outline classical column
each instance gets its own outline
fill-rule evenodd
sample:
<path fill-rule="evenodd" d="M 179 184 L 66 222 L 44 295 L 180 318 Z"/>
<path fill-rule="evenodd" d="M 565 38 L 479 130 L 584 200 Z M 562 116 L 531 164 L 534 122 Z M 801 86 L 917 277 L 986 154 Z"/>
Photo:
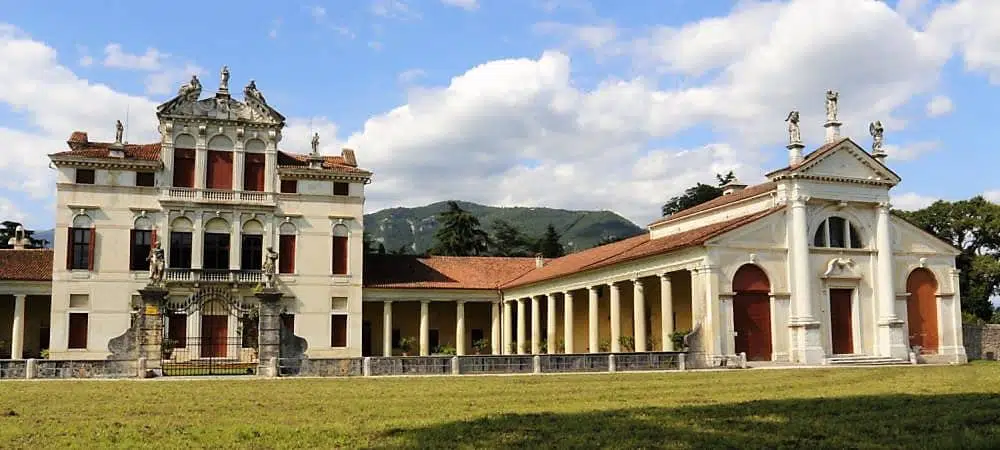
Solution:
<path fill-rule="evenodd" d="M 456 303 L 456 355 L 461 356 L 465 355 L 466 338 L 465 321 L 465 300 L 458 300 Z"/>
<path fill-rule="evenodd" d="M 588 302 L 588 344 L 590 353 L 596 353 L 600 351 L 599 340 L 599 286 L 591 286 L 588 290 L 589 295 Z"/>
<path fill-rule="evenodd" d="M 621 352 L 621 345 L 620 341 L 621 333 L 620 287 L 613 282 L 609 283 L 610 293 L 610 309 L 611 353 L 617 353 Z"/>
<path fill-rule="evenodd" d="M 634 351 L 639 352 L 647 352 L 645 314 L 645 306 L 644 287 L 640 278 L 633 279 L 633 325 Z"/>
<path fill-rule="evenodd" d="M 420 301 L 420 317 L 419 330 L 420 334 L 419 343 L 419 356 L 428 356 L 430 351 L 429 326 L 429 306 L 430 302 L 426 300 Z"/>
<path fill-rule="evenodd" d="M 11 359 L 22 359 L 23 355 L 23 344 L 25 313 L 25 305 L 26 295 L 20 294 L 14 297 L 15 301 L 12 328 L 11 351 Z"/>
<path fill-rule="evenodd" d="M 793 335 L 793 350 L 796 354 L 796 362 L 814 364 L 822 362 L 825 353 L 820 345 L 819 332 L 819 324 L 813 316 L 812 281 L 813 274 L 810 268 L 806 197 L 796 193 L 791 198 L 789 254 L 792 271 L 792 294 L 794 309 L 794 315 L 789 324 L 797 330 Z"/>
<path fill-rule="evenodd" d="M 554 354 L 558 352 L 557 331 L 557 316 L 556 312 L 557 308 L 556 301 L 556 293 L 552 293 L 547 296 L 548 301 L 546 314 L 547 318 L 547 333 L 546 340 L 547 342 L 546 353 L 550 354 Z"/>
<path fill-rule="evenodd" d="M 517 321 L 516 354 L 525 354 L 526 334 L 526 313 L 527 303 L 525 298 L 519 298 L 517 308 Z"/>
<path fill-rule="evenodd" d="M 659 276 L 660 280 L 660 289 L 661 297 L 660 301 L 661 313 L 661 329 L 662 351 L 675 351 L 672 338 L 674 330 L 672 298 L 672 281 L 669 273 L 664 273 Z"/>
<path fill-rule="evenodd" d="M 896 301 L 894 277 L 894 258 L 892 246 L 890 215 L 890 206 L 886 201 L 877 205 L 876 238 L 876 288 L 879 316 L 878 320 L 879 332 L 877 341 L 880 355 L 903 359 L 908 358 L 908 350 L 903 333 L 903 321 L 896 315 L 895 306 Z"/>
<path fill-rule="evenodd" d="M 574 346 L 573 299 L 571 291 L 563 291 L 564 307 L 563 306 L 564 333 L 564 353 L 571 354 L 575 352 Z"/>
<path fill-rule="evenodd" d="M 497 355 L 501 354 L 501 346 L 502 338 L 501 340 L 500 309 L 499 301 L 495 301 L 491 303 L 491 335 L 490 339 L 491 347 L 491 352 L 493 355 Z"/>
<path fill-rule="evenodd" d="M 541 338 L 541 314 L 540 310 L 541 304 L 541 296 L 531 296 L 531 354 L 540 354 Z"/>
<path fill-rule="evenodd" d="M 502 317 L 503 323 L 503 331 L 502 329 L 503 336 L 501 348 L 501 354 L 506 355 L 511 354 L 510 346 L 513 341 L 513 309 L 512 305 L 513 301 L 504 299 L 503 302 L 503 313 Z M 515 349 L 514 353 L 517 353 Z"/>
<path fill-rule="evenodd" d="M 392 356 L 392 350 L 393 346 L 392 337 L 392 301 L 383 301 L 383 356 Z"/>

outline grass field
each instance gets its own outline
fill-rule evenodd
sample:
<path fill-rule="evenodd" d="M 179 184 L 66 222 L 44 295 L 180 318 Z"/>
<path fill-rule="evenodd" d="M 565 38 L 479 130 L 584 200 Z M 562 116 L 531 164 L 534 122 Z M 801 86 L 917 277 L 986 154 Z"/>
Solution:
<path fill-rule="evenodd" d="M 330 379 L 246 379 L 179 381 L 13 381 L 0 383 L 0 448 L 105 448 L 109 447 L 206 448 L 460 447 L 465 448 L 531 447 L 808 448 L 1000 448 L 1000 363 L 978 363 L 960 367 L 901 367 L 870 369 L 827 369 L 545 376 Z"/>

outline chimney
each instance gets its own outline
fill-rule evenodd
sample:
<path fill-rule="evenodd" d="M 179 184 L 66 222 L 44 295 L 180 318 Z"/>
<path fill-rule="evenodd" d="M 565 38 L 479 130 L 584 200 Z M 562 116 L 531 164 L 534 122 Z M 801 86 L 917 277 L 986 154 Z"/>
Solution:
<path fill-rule="evenodd" d="M 71 149 L 72 150 L 78 150 L 85 147 L 89 143 L 88 136 L 87 132 L 81 131 L 74 131 L 71 135 L 67 142 Z"/>
<path fill-rule="evenodd" d="M 15 230 L 14 236 L 9 240 L 8 244 L 12 246 L 14 250 L 24 250 L 30 242 L 30 240 L 26 238 L 24 230 L 22 226 L 18 225 Z"/>
<path fill-rule="evenodd" d="M 542 268 L 544 265 L 544 259 L 541 253 L 535 255 L 535 264 L 536 268 Z"/>
<path fill-rule="evenodd" d="M 737 179 L 735 178 L 722 186 L 723 195 L 729 195 L 742 190 L 748 186 L 742 183 Z"/>
<path fill-rule="evenodd" d="M 357 167 L 357 163 L 355 153 L 353 149 L 343 148 L 342 151 L 342 158 L 345 164 L 352 167 Z"/>
<path fill-rule="evenodd" d="M 823 125 L 826 131 L 825 136 L 825 143 L 828 144 L 834 142 L 840 138 L 840 126 L 843 124 L 837 119 L 839 106 L 838 108 L 839 93 L 831 90 L 826 91 L 826 121 Z"/>

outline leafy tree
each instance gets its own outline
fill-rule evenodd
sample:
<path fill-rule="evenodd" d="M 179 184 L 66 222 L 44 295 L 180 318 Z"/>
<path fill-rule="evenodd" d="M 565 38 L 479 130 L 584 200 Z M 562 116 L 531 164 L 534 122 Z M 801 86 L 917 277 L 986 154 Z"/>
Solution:
<path fill-rule="evenodd" d="M 411 254 L 409 246 L 408 246 L 404 244 L 398 248 L 389 252 L 389 254 L 394 255 L 406 255 Z M 384 247 L 383 245 L 382 250 L 384 253 Z"/>
<path fill-rule="evenodd" d="M 518 227 L 502 219 L 497 219 L 491 224 L 492 234 L 491 238 L 492 248 L 491 254 L 495 256 L 518 257 L 531 256 L 532 250 L 532 242 Z"/>
<path fill-rule="evenodd" d="M 686 189 L 682 195 L 672 197 L 667 203 L 662 206 L 661 210 L 663 217 L 668 216 L 677 212 L 717 198 L 723 194 L 722 186 L 736 179 L 734 172 L 730 171 L 726 175 L 716 174 L 717 184 L 716 186 L 704 184 L 699 182 L 694 186 Z"/>
<path fill-rule="evenodd" d="M 385 248 L 383 244 L 375 240 L 370 233 L 364 231 L 363 236 L 363 245 L 365 254 L 386 254 Z"/>
<path fill-rule="evenodd" d="M 15 236 L 16 227 L 21 226 L 20 222 L 10 221 L 0 222 L 0 248 L 13 248 L 9 243 L 11 238 Z M 29 247 L 34 248 L 44 248 L 49 242 L 46 240 L 32 238 L 34 231 L 26 229 L 24 231 L 25 235 L 29 240 Z"/>
<path fill-rule="evenodd" d="M 960 271 L 961 306 L 964 312 L 970 313 L 983 320 L 990 320 L 994 310 L 989 297 L 1000 293 L 1000 205 L 989 202 L 980 195 L 967 200 L 951 202 L 945 201 L 938 201 L 926 208 L 912 212 L 895 211 L 895 213 L 954 246 L 963 252 L 957 257 L 956 266 Z"/>
<path fill-rule="evenodd" d="M 474 256 L 487 254 L 489 239 L 488 233 L 482 230 L 478 218 L 463 209 L 454 201 L 448 201 L 448 210 L 438 215 L 441 225 L 435 234 L 435 243 L 430 250 L 430 254 L 452 256 Z"/>
<path fill-rule="evenodd" d="M 538 241 L 537 250 L 544 258 L 555 258 L 564 256 L 565 250 L 563 246 L 559 241 L 561 237 L 555 229 L 553 225 L 549 224 L 543 237 Z"/>

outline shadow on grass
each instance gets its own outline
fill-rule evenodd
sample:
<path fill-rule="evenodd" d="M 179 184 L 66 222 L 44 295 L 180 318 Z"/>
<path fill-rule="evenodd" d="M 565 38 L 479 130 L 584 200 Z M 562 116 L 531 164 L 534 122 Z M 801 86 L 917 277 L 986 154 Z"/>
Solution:
<path fill-rule="evenodd" d="M 667 408 L 653 407 L 570 414 L 545 413 L 537 414 L 505 414 L 414 429 L 393 429 L 375 438 L 377 446 L 424 448 L 454 447 L 473 448 L 527 447 L 708 448 L 1000 448 L 1000 395 L 884 395 L 836 398 L 773 400 Z"/>

